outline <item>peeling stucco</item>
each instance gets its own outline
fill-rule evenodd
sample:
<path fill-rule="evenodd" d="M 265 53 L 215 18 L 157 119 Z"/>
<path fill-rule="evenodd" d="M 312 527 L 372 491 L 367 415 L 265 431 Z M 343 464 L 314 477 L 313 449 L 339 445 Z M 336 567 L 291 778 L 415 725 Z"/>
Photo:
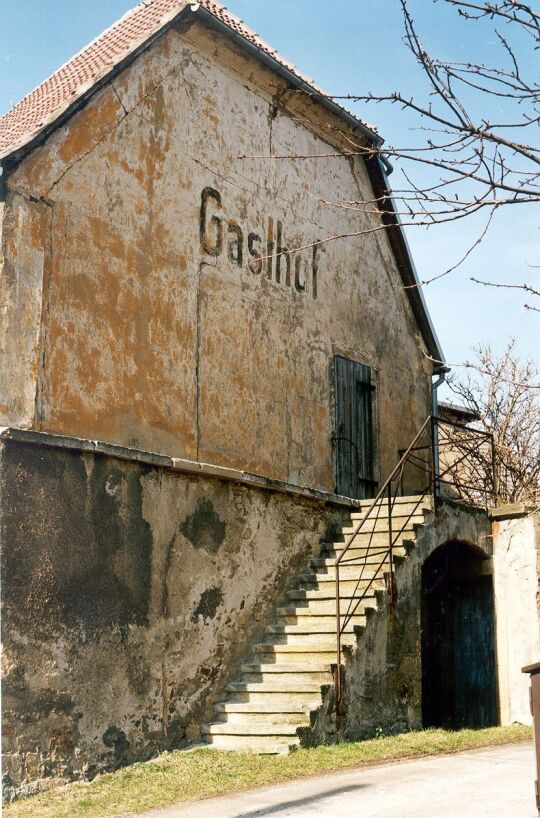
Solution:
<path fill-rule="evenodd" d="M 540 515 L 531 512 L 516 517 L 511 514 L 505 520 L 503 507 L 493 522 L 494 570 L 494 580 L 501 715 L 501 723 L 510 724 L 516 721 L 523 723 L 532 723 L 529 694 L 530 678 L 522 672 L 522 668 L 537 662 L 540 656 L 540 620 L 539 616 L 540 558 Z"/>
<path fill-rule="evenodd" d="M 429 412 L 429 364 L 385 233 L 361 235 L 316 246 L 324 237 L 375 227 L 377 217 L 324 204 L 322 200 L 370 198 L 372 193 L 363 160 L 336 156 L 292 162 L 238 157 L 332 152 L 341 130 L 314 101 L 288 93 L 280 80 L 216 34 L 195 25 L 185 30 L 170 29 L 7 176 L 1 287 L 5 340 L 0 352 L 3 392 L 0 405 L 0 423 L 102 440 L 250 471 L 281 480 L 332 490 L 332 356 L 347 355 L 374 368 L 380 444 L 379 475 L 386 474 Z M 218 193 L 209 200 L 202 238 L 200 227 L 204 190 Z M 306 250 L 265 259 L 267 255 L 306 245 Z"/>
<path fill-rule="evenodd" d="M 211 502 L 206 497 L 200 497 L 194 512 L 185 519 L 179 526 L 179 530 L 191 543 L 195 548 L 203 548 L 212 553 L 217 552 L 225 536 L 226 530 L 226 525 L 216 512 Z"/>

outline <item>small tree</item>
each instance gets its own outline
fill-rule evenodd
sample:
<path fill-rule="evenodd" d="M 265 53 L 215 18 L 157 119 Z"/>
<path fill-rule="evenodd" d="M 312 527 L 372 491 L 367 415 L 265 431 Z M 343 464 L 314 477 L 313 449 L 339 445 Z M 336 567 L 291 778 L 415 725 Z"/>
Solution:
<path fill-rule="evenodd" d="M 449 379 L 449 385 L 464 406 L 477 414 L 479 419 L 473 426 L 493 434 L 496 454 L 496 472 L 499 500 L 508 503 L 525 502 L 540 503 L 540 399 L 538 390 L 530 385 L 538 379 L 539 370 L 532 361 L 520 362 L 515 351 L 515 341 L 511 340 L 500 357 L 495 356 L 489 345 L 480 345 L 474 349 L 477 360 L 473 375 L 462 377 L 453 374 Z M 481 447 L 474 453 L 474 467 L 481 475 L 491 470 L 491 456 L 490 447 Z M 459 451 L 460 443 L 458 435 L 455 445 Z"/>

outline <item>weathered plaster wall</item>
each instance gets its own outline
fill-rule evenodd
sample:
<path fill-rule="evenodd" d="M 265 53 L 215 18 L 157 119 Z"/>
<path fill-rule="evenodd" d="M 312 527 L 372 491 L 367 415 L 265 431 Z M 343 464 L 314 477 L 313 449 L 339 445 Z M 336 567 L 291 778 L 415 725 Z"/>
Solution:
<path fill-rule="evenodd" d="M 43 201 L 39 202 L 15 194 L 9 196 L 8 206 L 0 205 L 0 421 L 2 425 L 15 424 L 30 426 L 34 423 L 40 335 L 43 285 L 48 255 L 48 239 L 51 211 Z"/>
<path fill-rule="evenodd" d="M 177 746 L 198 737 L 198 724 L 213 715 L 212 703 L 219 697 L 277 605 L 291 576 L 304 569 L 310 556 L 318 552 L 322 540 L 332 541 L 347 511 L 342 506 L 243 485 L 236 482 L 184 474 L 169 468 L 77 449 L 77 441 L 65 440 L 60 447 L 12 440 L 7 435 L 2 441 L 0 477 L 1 521 L 3 536 L 3 764 L 5 797 L 96 772 L 151 755 L 161 748 Z"/>
<path fill-rule="evenodd" d="M 334 207 L 321 201 L 369 199 L 373 196 L 362 160 L 340 157 L 291 161 L 238 157 L 332 152 L 344 125 L 298 94 L 287 93 L 280 80 L 217 36 L 195 25 L 188 30 L 170 30 L 33 153 L 7 179 L 5 254 L 7 328 L 14 326 L 1 368 L 10 374 L 1 414 L 6 423 L 105 440 L 248 470 L 292 482 L 332 489 L 332 358 L 339 352 L 372 366 L 376 377 L 381 475 L 386 474 L 429 412 L 429 366 L 386 236 L 377 232 L 327 243 L 315 250 L 310 246 L 290 257 L 259 259 L 283 247 L 293 248 L 379 224 L 374 216 Z M 10 280 L 22 281 L 28 293 L 17 290 L 28 312 L 19 330 L 13 323 L 21 308 Z M 207 209 L 200 233 L 202 193 L 205 188 Z"/>
<path fill-rule="evenodd" d="M 538 661 L 540 656 L 540 621 L 538 609 L 540 566 L 540 518 L 538 514 L 515 516 L 511 514 L 504 520 L 504 509 L 497 509 L 497 519 L 493 520 L 494 581 L 501 723 L 510 724 L 516 721 L 528 724 L 532 723 L 529 698 L 530 678 L 521 673 L 521 668 Z"/>
<path fill-rule="evenodd" d="M 422 564 L 438 546 L 453 540 L 478 546 L 488 558 L 491 554 L 491 525 L 486 513 L 445 500 L 436 516 L 430 511 L 425 514 L 425 527 L 421 529 L 414 548 L 396 571 L 397 603 L 392 615 L 382 596 L 380 610 L 371 614 L 357 648 L 345 664 L 345 710 L 342 729 L 344 737 L 351 740 L 373 736 L 379 727 L 386 732 L 398 732 L 421 729 L 422 725 L 421 608 Z"/>

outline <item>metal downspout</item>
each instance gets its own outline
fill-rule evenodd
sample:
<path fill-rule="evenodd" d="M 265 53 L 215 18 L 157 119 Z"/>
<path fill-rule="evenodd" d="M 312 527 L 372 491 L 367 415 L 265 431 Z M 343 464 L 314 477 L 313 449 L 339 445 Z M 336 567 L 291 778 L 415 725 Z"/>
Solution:
<path fill-rule="evenodd" d="M 432 404 L 431 408 L 432 422 L 433 469 L 433 490 L 435 499 L 440 498 L 440 489 L 439 476 L 440 472 L 439 459 L 439 433 L 437 421 L 438 413 L 438 401 L 437 390 L 446 381 L 446 374 L 450 371 L 450 367 L 446 366 L 441 366 L 435 370 L 434 374 L 439 374 L 438 379 L 431 384 L 431 390 Z"/>

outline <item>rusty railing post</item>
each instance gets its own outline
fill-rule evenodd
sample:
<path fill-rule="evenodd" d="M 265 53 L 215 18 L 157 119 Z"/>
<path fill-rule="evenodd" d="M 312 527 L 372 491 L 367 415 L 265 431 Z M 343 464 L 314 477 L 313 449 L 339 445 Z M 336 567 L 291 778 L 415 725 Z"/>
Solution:
<path fill-rule="evenodd" d="M 339 556 L 335 564 L 336 611 L 336 660 L 335 693 L 336 725 L 336 740 L 339 741 L 339 736 L 341 724 L 341 711 L 342 689 L 341 666 L 341 626 L 340 603 L 340 588 L 339 565 Z"/>
<path fill-rule="evenodd" d="M 392 519 L 392 507 L 391 480 L 388 484 L 387 495 L 388 521 L 388 527 L 389 545 L 388 549 L 389 565 L 389 576 L 388 589 L 391 608 L 393 609 L 395 598 L 395 592 L 393 566 L 393 542 Z"/>

